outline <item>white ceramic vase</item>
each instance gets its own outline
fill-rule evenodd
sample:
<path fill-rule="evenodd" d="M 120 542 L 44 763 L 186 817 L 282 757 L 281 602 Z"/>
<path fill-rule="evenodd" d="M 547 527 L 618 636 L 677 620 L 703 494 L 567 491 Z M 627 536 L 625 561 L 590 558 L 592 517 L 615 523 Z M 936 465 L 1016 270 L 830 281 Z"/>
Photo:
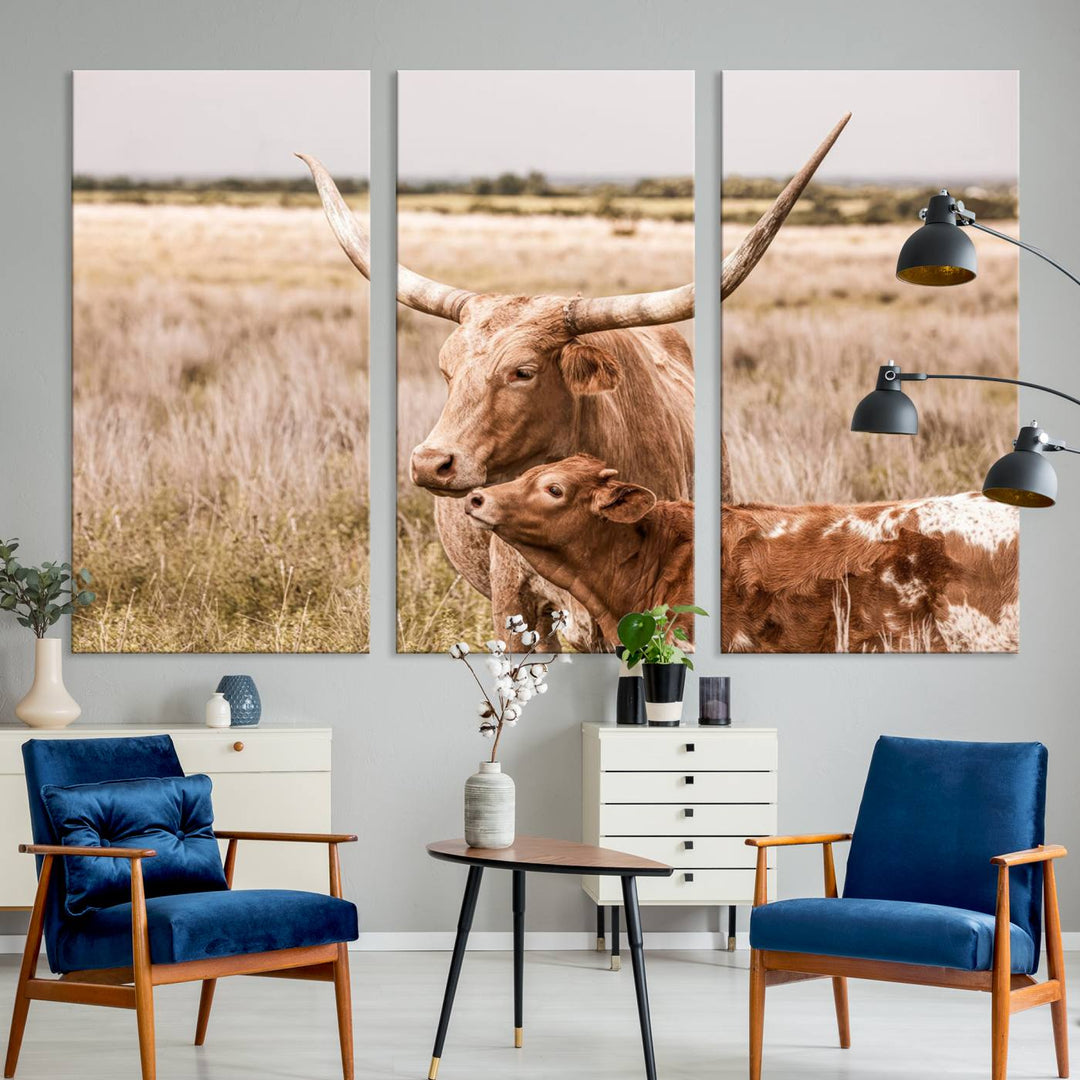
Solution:
<path fill-rule="evenodd" d="M 37 638 L 35 644 L 35 678 L 30 690 L 15 707 L 16 716 L 28 726 L 35 728 L 65 728 L 81 715 L 81 708 L 68 692 L 62 680 L 62 641 L 58 638 Z"/>
<path fill-rule="evenodd" d="M 205 723 L 208 728 L 228 728 L 231 724 L 231 706 L 224 696 L 224 692 L 214 692 L 205 707 Z"/>
<path fill-rule="evenodd" d="M 465 840 L 470 847 L 492 849 L 500 849 L 512 846 L 515 838 L 515 785 L 510 777 L 502 773 L 500 762 L 480 762 L 478 772 L 467 779 L 465 786 Z"/>

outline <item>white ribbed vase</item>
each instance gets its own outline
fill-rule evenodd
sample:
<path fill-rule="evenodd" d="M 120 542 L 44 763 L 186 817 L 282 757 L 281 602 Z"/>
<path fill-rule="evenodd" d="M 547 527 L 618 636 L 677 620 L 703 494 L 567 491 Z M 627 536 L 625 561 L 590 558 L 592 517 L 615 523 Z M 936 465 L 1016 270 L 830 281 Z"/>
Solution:
<path fill-rule="evenodd" d="M 510 777 L 502 773 L 500 762 L 480 762 L 478 772 L 466 780 L 464 802 L 465 838 L 469 847 L 499 849 L 511 847 L 515 838 L 515 785 Z"/>
<path fill-rule="evenodd" d="M 34 681 L 29 691 L 15 707 L 16 716 L 28 726 L 35 728 L 64 728 L 80 716 L 81 708 L 68 692 L 62 680 L 62 641 L 58 638 L 37 638 L 35 644 L 35 674 Z"/>

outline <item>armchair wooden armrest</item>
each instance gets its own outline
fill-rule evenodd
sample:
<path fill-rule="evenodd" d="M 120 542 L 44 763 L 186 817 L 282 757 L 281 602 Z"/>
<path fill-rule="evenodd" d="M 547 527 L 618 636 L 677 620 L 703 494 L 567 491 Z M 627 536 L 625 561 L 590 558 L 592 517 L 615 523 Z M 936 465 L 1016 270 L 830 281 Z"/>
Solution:
<path fill-rule="evenodd" d="M 155 849 L 146 849 L 114 847 L 107 848 L 37 844 L 20 844 L 18 848 L 19 852 L 45 856 L 81 856 L 136 859 L 156 857 Z"/>
<path fill-rule="evenodd" d="M 778 836 L 747 838 L 744 842 L 749 846 L 760 848 L 821 844 L 850 841 L 852 837 L 850 833 L 836 833 L 832 834 L 813 834 L 790 836 Z"/>
<path fill-rule="evenodd" d="M 771 847 L 810 845 L 822 844 L 823 858 L 824 888 L 826 898 L 836 898 L 837 889 L 832 848 L 833 843 L 852 840 L 852 835 L 848 833 L 833 833 L 831 834 L 814 834 L 749 838 L 745 839 L 746 844 L 757 849 L 755 884 L 753 907 L 757 907 L 767 903 L 767 851 Z"/>
<path fill-rule="evenodd" d="M 317 843 L 337 844 L 357 841 L 358 837 L 352 834 L 329 834 L 247 831 L 226 831 L 215 829 L 214 834 L 218 839 L 227 840 L 242 840 L 288 842 Z"/>
<path fill-rule="evenodd" d="M 338 844 L 358 841 L 357 836 L 352 834 L 325 834 L 222 830 L 214 829 L 216 839 L 228 841 L 224 869 L 227 884 L 231 889 L 233 880 L 238 842 L 242 840 L 314 843 L 324 843 L 328 845 L 329 859 L 329 879 L 330 895 L 337 898 L 343 898 Z"/>
<path fill-rule="evenodd" d="M 1063 845 L 1051 844 L 1000 855 L 992 858 L 991 863 L 1000 867 L 1010 867 L 1039 862 L 1044 862 L 1065 856 L 1069 853 Z"/>

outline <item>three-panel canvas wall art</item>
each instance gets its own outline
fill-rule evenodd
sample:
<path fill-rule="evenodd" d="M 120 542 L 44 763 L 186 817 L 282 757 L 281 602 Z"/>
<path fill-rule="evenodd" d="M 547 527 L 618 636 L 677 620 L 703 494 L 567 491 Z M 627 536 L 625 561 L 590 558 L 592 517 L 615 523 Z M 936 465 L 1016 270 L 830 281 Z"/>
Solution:
<path fill-rule="evenodd" d="M 438 653 L 460 638 L 484 642 L 520 612 L 531 625 L 555 607 L 572 611 L 564 650 L 613 652 L 619 615 L 672 600 L 673 579 L 719 620 L 721 649 L 732 652 L 1012 652 L 1018 647 L 1017 514 L 973 492 L 1016 420 L 1016 395 L 998 386 L 940 382 L 919 398 L 923 429 L 917 438 L 851 434 L 850 412 L 883 365 L 1016 377 L 1018 268 L 1011 247 L 981 248 L 978 280 L 960 289 L 920 289 L 895 280 L 895 256 L 929 195 L 944 186 L 1003 230 L 1017 223 L 1017 89 L 1015 72 L 726 72 L 723 79 L 723 192 L 694 190 L 694 73 L 662 71 L 401 71 L 397 81 L 397 521 L 368 520 L 369 109 L 367 72 L 77 72 L 74 87 L 73 270 L 73 562 L 93 570 L 100 601 L 74 617 L 73 649 L 91 652 L 367 652 L 369 634 L 368 533 L 393 530 L 397 540 L 397 650 Z M 695 201 L 721 199 L 723 234 L 695 238 L 722 266 L 722 356 L 694 354 Z M 694 499 L 705 488 L 721 498 L 721 550 L 695 553 L 721 567 L 719 596 L 693 595 Z M 722 429 L 720 460 L 695 463 L 694 364 L 723 365 L 723 399 L 696 410 Z M 395 356 L 375 358 L 389 376 Z"/>

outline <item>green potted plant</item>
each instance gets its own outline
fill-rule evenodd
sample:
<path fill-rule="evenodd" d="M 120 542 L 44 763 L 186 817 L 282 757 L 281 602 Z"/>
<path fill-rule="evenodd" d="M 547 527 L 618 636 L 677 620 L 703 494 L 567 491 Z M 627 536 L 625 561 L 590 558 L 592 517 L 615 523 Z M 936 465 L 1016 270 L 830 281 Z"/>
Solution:
<path fill-rule="evenodd" d="M 618 623 L 618 635 L 623 647 L 622 660 L 631 671 L 639 662 L 642 666 L 647 723 L 652 726 L 678 726 L 681 722 L 682 705 L 686 670 L 694 665 L 682 645 L 691 646 L 691 638 L 685 627 L 676 623 L 684 615 L 709 616 L 706 611 L 694 604 L 667 605 L 661 604 L 647 611 L 627 613 Z"/>
<path fill-rule="evenodd" d="M 12 612 L 20 625 L 32 630 L 35 636 L 35 676 L 31 689 L 15 707 L 16 714 L 27 726 L 45 728 L 64 728 L 80 715 L 81 709 L 65 688 L 62 677 L 60 639 L 47 637 L 47 632 L 61 617 L 94 601 L 96 595 L 82 587 L 91 583 L 90 573 L 83 568 L 76 574 L 68 563 L 45 562 L 39 568 L 20 565 L 14 554 L 19 545 L 16 539 L 0 543 L 0 611 Z"/>

